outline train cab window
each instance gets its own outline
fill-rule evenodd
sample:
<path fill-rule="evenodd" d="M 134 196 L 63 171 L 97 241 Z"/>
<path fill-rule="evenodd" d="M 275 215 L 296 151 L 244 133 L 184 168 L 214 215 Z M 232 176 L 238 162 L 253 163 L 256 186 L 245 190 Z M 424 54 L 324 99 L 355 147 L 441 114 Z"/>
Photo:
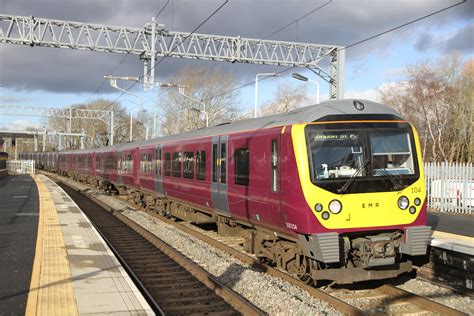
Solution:
<path fill-rule="evenodd" d="M 272 150 L 271 157 L 271 188 L 272 192 L 276 192 L 278 189 L 278 168 L 277 170 L 278 164 L 278 144 L 277 139 L 273 139 L 272 141 L 272 145 L 271 150 Z"/>
<path fill-rule="evenodd" d="M 249 161 L 250 163 L 249 154 L 249 148 L 239 148 L 234 151 L 234 172 L 235 184 L 247 186 L 249 185 Z"/>
<path fill-rule="evenodd" d="M 204 151 L 200 151 L 196 152 L 196 179 L 201 180 L 205 180 L 206 174 L 206 152 Z"/>
<path fill-rule="evenodd" d="M 172 176 L 175 177 L 181 177 L 181 165 L 180 152 L 175 152 L 174 154 L 173 152 L 172 169 Z"/>
<path fill-rule="evenodd" d="M 183 176 L 184 178 L 193 179 L 194 177 L 194 153 L 192 152 L 184 152 L 184 157 L 183 172 Z"/>
<path fill-rule="evenodd" d="M 161 168 L 161 148 L 156 148 L 155 169 L 155 173 L 157 176 L 161 176 L 162 171 Z"/>
<path fill-rule="evenodd" d="M 164 175 L 166 176 L 170 176 L 171 174 L 171 154 L 169 153 L 165 153 L 164 171 Z"/>
<path fill-rule="evenodd" d="M 212 173 L 212 180 L 213 182 L 217 182 L 217 171 L 218 159 L 218 155 L 217 150 L 218 146 L 217 144 L 213 144 L 213 151 L 212 149 L 213 156 Z"/>
<path fill-rule="evenodd" d="M 369 138 L 371 146 L 373 170 L 372 171 L 372 176 L 386 176 L 387 174 L 396 175 L 413 175 L 415 172 L 413 157 L 413 152 L 411 147 L 410 134 L 406 131 L 392 131 L 388 130 L 382 132 L 378 131 L 369 133 Z"/>

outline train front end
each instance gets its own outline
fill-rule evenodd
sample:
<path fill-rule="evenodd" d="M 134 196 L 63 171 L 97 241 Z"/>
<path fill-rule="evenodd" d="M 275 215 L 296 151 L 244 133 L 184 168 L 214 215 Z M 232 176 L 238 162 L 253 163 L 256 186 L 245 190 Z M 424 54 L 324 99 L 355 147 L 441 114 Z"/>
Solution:
<path fill-rule="evenodd" d="M 343 283 L 373 279 L 389 278 L 412 270 L 412 258 L 425 255 L 431 232 L 427 223 L 426 192 L 423 171 L 423 165 L 418 138 L 415 128 L 402 119 L 378 120 L 340 120 L 331 119 L 305 124 L 300 124 L 292 126 L 292 137 L 298 171 L 304 197 L 308 206 L 311 210 L 305 233 L 299 235 L 298 244 L 308 258 L 313 262 L 311 271 L 312 279 L 327 279 Z"/>

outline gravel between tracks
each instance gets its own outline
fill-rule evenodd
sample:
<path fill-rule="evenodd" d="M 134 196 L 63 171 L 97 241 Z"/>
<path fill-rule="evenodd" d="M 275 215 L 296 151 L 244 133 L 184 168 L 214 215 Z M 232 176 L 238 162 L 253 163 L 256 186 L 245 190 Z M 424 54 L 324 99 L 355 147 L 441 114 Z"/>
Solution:
<path fill-rule="evenodd" d="M 145 228 L 192 260 L 215 276 L 224 284 L 228 286 L 264 311 L 272 315 L 337 315 L 341 314 L 325 302 L 312 298 L 307 292 L 280 279 L 255 270 L 248 265 L 241 262 L 220 250 L 161 221 L 143 212 L 132 209 L 124 203 L 114 198 L 101 195 L 95 197 L 117 209 L 122 210 L 121 213 Z"/>
<path fill-rule="evenodd" d="M 398 287 L 415 294 L 425 297 L 442 304 L 451 307 L 468 314 L 469 315 L 474 315 L 474 300 L 468 296 L 462 295 L 452 291 L 452 290 L 439 286 L 423 280 L 417 279 L 411 279 L 398 286 Z"/>

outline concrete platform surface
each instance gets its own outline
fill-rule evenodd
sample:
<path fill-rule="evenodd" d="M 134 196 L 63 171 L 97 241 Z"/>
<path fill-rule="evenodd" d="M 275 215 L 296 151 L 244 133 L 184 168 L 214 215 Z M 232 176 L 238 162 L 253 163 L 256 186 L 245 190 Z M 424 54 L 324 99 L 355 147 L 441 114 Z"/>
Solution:
<path fill-rule="evenodd" d="M 39 189 L 41 214 L 38 238 L 42 245 L 37 245 L 37 252 L 41 252 L 41 256 L 35 256 L 35 265 L 33 269 L 32 286 L 28 300 L 27 313 L 51 315 L 70 315 L 74 314 L 85 315 L 101 315 L 105 314 L 124 315 L 151 315 L 153 312 L 144 298 L 106 244 L 86 217 L 79 208 L 61 188 L 44 175 L 36 175 L 35 180 Z M 65 266 L 63 258 L 67 261 Z"/>

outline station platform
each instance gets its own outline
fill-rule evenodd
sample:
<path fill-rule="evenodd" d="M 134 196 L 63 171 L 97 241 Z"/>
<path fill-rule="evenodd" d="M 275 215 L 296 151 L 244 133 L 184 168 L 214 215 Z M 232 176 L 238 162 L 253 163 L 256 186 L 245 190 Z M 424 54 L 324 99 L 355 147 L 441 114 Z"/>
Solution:
<path fill-rule="evenodd" d="M 0 314 L 55 315 L 90 315 L 107 314 L 130 315 L 154 315 L 153 311 L 119 262 L 84 214 L 62 189 L 44 175 L 22 176 L 10 176 L 0 179 L 0 253 Z"/>
<path fill-rule="evenodd" d="M 432 227 L 433 232 L 431 242 L 431 246 L 434 247 L 461 253 L 472 256 L 474 256 L 474 216 L 444 213 L 432 212 L 428 212 L 428 225 Z"/>

